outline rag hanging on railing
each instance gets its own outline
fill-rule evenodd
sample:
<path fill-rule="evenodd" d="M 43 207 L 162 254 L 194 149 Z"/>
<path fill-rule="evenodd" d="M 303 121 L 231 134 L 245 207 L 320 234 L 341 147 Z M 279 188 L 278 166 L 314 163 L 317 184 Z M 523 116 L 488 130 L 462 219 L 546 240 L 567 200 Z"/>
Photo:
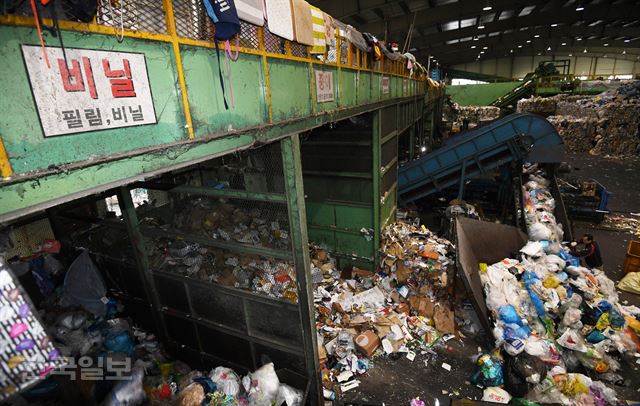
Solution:
<path fill-rule="evenodd" d="M 215 32 L 214 39 L 218 61 L 219 73 L 219 78 L 222 90 L 225 109 L 229 109 L 226 97 L 222 72 L 220 61 L 219 46 L 218 41 L 224 41 L 224 50 L 230 94 L 233 109 L 235 106 L 231 78 L 231 73 L 228 58 L 235 62 L 239 56 L 239 37 L 236 37 L 236 52 L 235 56 L 232 54 L 229 40 L 234 36 L 239 33 L 241 27 L 236 8 L 233 0 L 203 0 L 203 3 L 209 16 L 212 20 L 215 26 Z"/>

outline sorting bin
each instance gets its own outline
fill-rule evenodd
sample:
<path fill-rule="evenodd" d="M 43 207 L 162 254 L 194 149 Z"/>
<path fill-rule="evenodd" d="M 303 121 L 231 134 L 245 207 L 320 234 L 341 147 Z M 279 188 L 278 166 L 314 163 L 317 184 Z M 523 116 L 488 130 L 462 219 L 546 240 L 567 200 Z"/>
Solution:
<path fill-rule="evenodd" d="M 631 272 L 640 272 L 640 241 L 629 241 L 626 258 L 625 258 L 623 271 L 625 275 Z"/>

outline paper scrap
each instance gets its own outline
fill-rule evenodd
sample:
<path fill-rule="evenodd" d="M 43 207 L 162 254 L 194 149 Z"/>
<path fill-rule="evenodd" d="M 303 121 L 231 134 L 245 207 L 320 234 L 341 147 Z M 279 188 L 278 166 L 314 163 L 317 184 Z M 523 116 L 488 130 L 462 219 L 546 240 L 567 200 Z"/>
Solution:
<path fill-rule="evenodd" d="M 443 368 L 448 371 L 451 371 L 451 367 L 452 368 L 450 364 L 446 363 L 442 363 L 442 368 Z"/>
<path fill-rule="evenodd" d="M 413 362 L 416 356 L 416 353 L 413 351 L 408 351 L 406 357 L 408 360 Z"/>

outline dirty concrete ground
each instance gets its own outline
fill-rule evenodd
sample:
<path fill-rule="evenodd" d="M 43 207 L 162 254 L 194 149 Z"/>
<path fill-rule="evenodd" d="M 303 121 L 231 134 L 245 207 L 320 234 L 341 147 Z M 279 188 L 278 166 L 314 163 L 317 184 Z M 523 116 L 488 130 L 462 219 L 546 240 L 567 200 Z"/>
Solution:
<path fill-rule="evenodd" d="M 479 345 L 488 350 L 492 345 L 481 333 L 474 338 L 468 337 L 461 341 L 451 340 L 447 343 L 449 350 L 445 347 L 437 348 L 438 357 L 430 359 L 425 367 L 425 355 L 418 354 L 413 363 L 404 357 L 397 359 L 384 358 L 374 359 L 368 376 L 360 378 L 361 383 L 359 387 L 344 394 L 344 404 L 377 405 L 409 405 L 411 399 L 418 396 L 431 406 L 438 404 L 444 406 L 449 404 L 452 397 L 478 399 L 482 398 L 482 390 L 468 382 L 474 370 L 473 358 L 478 352 Z M 609 205 L 610 209 L 618 213 L 640 212 L 640 188 L 638 184 L 640 169 L 640 159 L 619 160 L 585 155 L 568 156 L 566 160 L 572 167 L 571 175 L 586 178 L 595 178 L 613 193 Z M 629 233 L 599 229 L 597 225 L 583 222 L 575 222 L 574 227 L 574 235 L 579 236 L 587 232 L 591 233 L 600 245 L 607 274 L 614 282 L 620 281 L 628 242 L 635 237 Z M 623 362 L 622 375 L 625 379 L 625 386 L 614 386 L 621 399 L 640 399 L 640 364 Z M 620 291 L 620 300 L 640 307 L 640 296 Z M 451 365 L 451 372 L 442 368 L 443 361 Z"/>

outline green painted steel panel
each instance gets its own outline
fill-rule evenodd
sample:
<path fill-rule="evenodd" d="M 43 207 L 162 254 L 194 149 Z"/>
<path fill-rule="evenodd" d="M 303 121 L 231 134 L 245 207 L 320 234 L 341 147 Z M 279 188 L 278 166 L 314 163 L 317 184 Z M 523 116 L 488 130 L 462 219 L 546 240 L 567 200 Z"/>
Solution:
<path fill-rule="evenodd" d="M 371 101 L 371 86 L 372 86 L 371 82 L 372 72 L 361 71 L 359 72 L 358 87 L 358 103 L 367 103 Z"/>
<path fill-rule="evenodd" d="M 326 111 L 336 109 L 339 105 L 340 98 L 339 81 L 338 71 L 336 68 L 328 66 L 322 66 L 314 65 L 314 76 L 316 70 L 333 73 L 333 77 L 334 101 L 321 102 L 321 103 L 316 102 L 316 111 Z"/>
<path fill-rule="evenodd" d="M 495 100 L 522 84 L 519 80 L 512 82 L 504 82 L 483 84 L 448 86 L 446 88 L 446 94 L 450 95 L 453 101 L 463 106 L 475 105 L 482 106 L 490 105 Z"/>
<path fill-rule="evenodd" d="M 326 227 L 335 226 L 336 222 L 335 217 L 335 211 L 333 206 L 322 202 L 315 202 L 307 199 L 306 204 L 307 220 L 309 224 L 317 225 Z"/>
<path fill-rule="evenodd" d="M 394 220 L 396 206 L 397 196 L 397 187 L 394 187 L 388 194 L 385 199 L 381 204 L 380 215 L 380 224 L 382 229 L 384 229 L 385 225 L 389 222 Z"/>
<path fill-rule="evenodd" d="M 39 40 L 36 29 L 16 27 L 0 26 L 0 55 L 3 73 L 0 77 L 0 86 L 7 97 L 0 98 L 0 132 L 9 156 L 14 172 L 18 174 L 45 169 L 53 165 L 58 165 L 112 155 L 133 149 L 173 142 L 187 137 L 177 74 L 174 69 L 172 48 L 170 44 L 126 38 L 120 45 L 112 36 L 86 34 L 64 31 L 63 35 L 65 47 L 105 50 L 110 51 L 144 53 L 158 124 L 107 130 L 44 138 L 20 48 L 22 44 L 39 45 Z M 60 42 L 45 32 L 46 43 L 50 46 L 57 46 Z"/>
<path fill-rule="evenodd" d="M 263 63 L 260 56 L 248 54 L 241 54 L 237 62 L 229 61 L 235 108 L 232 108 L 231 87 L 227 77 L 223 52 L 221 52 L 221 65 L 229 110 L 225 110 L 219 77 L 216 51 L 211 49 L 182 46 L 181 53 L 194 129 L 197 136 L 205 135 L 227 129 L 230 125 L 234 128 L 244 128 L 258 125 L 268 120 Z"/>
<path fill-rule="evenodd" d="M 342 227 L 348 228 L 355 231 L 359 231 L 362 227 L 371 228 L 373 225 L 373 219 L 371 207 L 342 206 L 340 205 L 334 205 L 336 224 Z"/>
<path fill-rule="evenodd" d="M 311 87 L 309 67 L 308 64 L 277 59 L 269 59 L 268 63 L 271 94 L 272 113 L 274 122 L 286 120 L 291 118 L 307 116 L 311 113 Z"/>
<path fill-rule="evenodd" d="M 341 72 L 342 94 L 341 106 L 353 106 L 357 104 L 356 93 L 357 71 L 351 70 L 347 70 L 343 69 Z"/>
<path fill-rule="evenodd" d="M 304 175 L 305 188 L 305 192 L 309 198 L 316 200 L 324 200 L 347 201 L 362 203 L 370 203 L 372 194 L 372 183 L 370 179 L 360 179 L 356 178 L 324 177 Z"/>

